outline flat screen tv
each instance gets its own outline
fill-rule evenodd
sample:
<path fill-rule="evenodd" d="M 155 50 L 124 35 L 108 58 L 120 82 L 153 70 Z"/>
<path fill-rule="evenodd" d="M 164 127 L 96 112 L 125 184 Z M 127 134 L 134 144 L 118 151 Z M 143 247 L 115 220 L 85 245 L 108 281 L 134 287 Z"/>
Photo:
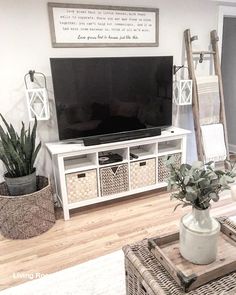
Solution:
<path fill-rule="evenodd" d="M 50 58 L 58 125 L 59 137 L 60 140 L 91 137 L 124 132 L 132 134 L 132 131 L 157 128 L 169 126 L 172 124 L 172 104 L 173 56 L 155 56 L 151 57 L 129 57 L 85 58 Z"/>

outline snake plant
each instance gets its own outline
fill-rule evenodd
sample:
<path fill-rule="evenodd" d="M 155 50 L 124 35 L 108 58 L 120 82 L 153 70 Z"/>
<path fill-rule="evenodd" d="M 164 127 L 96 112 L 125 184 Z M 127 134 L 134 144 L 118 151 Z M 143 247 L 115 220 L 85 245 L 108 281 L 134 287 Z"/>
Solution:
<path fill-rule="evenodd" d="M 36 139 L 37 119 L 35 118 L 34 124 L 32 130 L 29 125 L 28 129 L 25 129 L 25 125 L 22 121 L 22 125 L 20 133 L 18 135 L 17 133 L 12 125 L 7 123 L 3 116 L 0 114 L 1 119 L 5 126 L 5 131 L 0 124 L 0 159 L 4 164 L 7 171 L 5 176 L 13 178 L 18 177 L 25 176 L 31 174 L 35 171 L 34 164 L 36 158 L 41 147 L 41 141 L 36 147 L 35 143 Z"/>

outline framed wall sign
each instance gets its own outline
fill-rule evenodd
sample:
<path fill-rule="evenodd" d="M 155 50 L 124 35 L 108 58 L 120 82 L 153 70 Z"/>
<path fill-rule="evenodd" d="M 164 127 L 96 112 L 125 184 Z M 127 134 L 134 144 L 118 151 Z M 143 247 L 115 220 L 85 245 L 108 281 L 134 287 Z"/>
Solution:
<path fill-rule="evenodd" d="M 52 42 L 52 47 L 103 47 L 144 46 L 158 46 L 159 10 L 154 8 L 127 7 L 92 5 L 70 4 L 56 3 L 48 3 L 49 18 Z"/>

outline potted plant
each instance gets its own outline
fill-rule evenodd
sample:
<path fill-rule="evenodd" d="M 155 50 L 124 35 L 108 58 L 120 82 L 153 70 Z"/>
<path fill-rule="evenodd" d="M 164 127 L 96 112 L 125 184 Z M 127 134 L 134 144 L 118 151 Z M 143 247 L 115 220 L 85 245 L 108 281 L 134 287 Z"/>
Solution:
<path fill-rule="evenodd" d="M 34 164 L 39 151 L 41 147 L 41 142 L 36 146 L 35 142 L 36 138 L 37 120 L 35 119 L 32 130 L 30 126 L 26 130 L 23 121 L 20 133 L 16 132 L 12 125 L 7 123 L 1 113 L 0 116 L 6 128 L 4 129 L 0 124 L 0 160 L 2 160 L 6 168 L 6 172 L 4 176 L 5 182 L 0 183 L 0 232 L 4 237 L 14 239 L 25 239 L 33 237 L 43 233 L 52 227 L 55 222 L 54 203 L 52 188 L 49 179 L 43 176 L 36 176 Z"/>
<path fill-rule="evenodd" d="M 214 218 L 210 216 L 209 211 L 211 202 L 217 202 L 220 197 L 219 193 L 224 190 L 230 188 L 228 184 L 234 182 L 234 177 L 236 176 L 234 164 L 226 160 L 227 168 L 225 171 L 214 169 L 214 163 L 210 162 L 205 164 L 199 161 L 192 164 L 194 165 L 183 164 L 179 167 L 175 166 L 172 158 L 167 160 L 167 165 L 170 170 L 170 176 L 168 182 L 168 189 L 178 189 L 172 193 L 171 198 L 175 198 L 181 202 L 176 205 L 175 209 L 182 204 L 182 207 L 192 206 L 192 211 L 181 218 L 180 225 L 180 254 L 186 259 L 196 264 L 208 264 L 212 262 L 216 259 L 217 249 L 217 239 L 220 229 L 219 222 Z"/>
<path fill-rule="evenodd" d="M 0 124 L 0 160 L 2 160 L 7 171 L 4 175 L 4 178 L 9 190 L 10 195 L 22 195 L 31 193 L 36 191 L 36 170 L 34 166 L 35 161 L 39 151 L 41 147 L 41 142 L 36 146 L 35 142 L 36 138 L 37 120 L 35 117 L 34 125 L 31 131 L 30 124 L 27 130 L 23 122 L 22 123 L 22 127 L 19 136 L 11 124 L 9 125 L 0 113 L 0 116 L 5 126 L 5 131 Z"/>

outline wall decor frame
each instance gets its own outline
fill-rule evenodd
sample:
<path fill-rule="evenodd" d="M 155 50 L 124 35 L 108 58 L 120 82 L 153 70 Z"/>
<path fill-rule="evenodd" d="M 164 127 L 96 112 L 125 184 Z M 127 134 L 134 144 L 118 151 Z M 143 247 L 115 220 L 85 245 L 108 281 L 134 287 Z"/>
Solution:
<path fill-rule="evenodd" d="M 77 47 L 157 47 L 159 44 L 159 9 L 155 8 L 116 6 L 93 5 L 77 4 L 55 3 L 48 3 L 49 20 L 52 44 L 52 47 L 66 47 L 70 48 Z"/>

